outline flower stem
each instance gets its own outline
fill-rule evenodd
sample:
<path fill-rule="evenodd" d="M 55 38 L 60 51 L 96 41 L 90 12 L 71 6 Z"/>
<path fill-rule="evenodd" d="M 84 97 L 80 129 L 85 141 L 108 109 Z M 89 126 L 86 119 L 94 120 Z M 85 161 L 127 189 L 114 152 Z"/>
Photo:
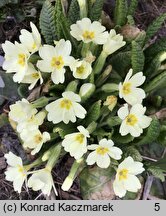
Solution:
<path fill-rule="evenodd" d="M 107 54 L 106 53 L 102 51 L 95 64 L 93 69 L 93 73 L 96 74 L 100 74 L 104 66 L 107 56 Z"/>

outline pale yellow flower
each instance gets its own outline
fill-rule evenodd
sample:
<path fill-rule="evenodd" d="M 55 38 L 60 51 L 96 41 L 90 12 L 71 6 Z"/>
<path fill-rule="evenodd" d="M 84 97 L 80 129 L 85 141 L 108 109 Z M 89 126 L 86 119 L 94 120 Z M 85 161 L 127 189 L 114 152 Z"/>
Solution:
<path fill-rule="evenodd" d="M 52 123 L 56 124 L 62 121 L 66 124 L 70 123 L 69 122 L 69 121 L 74 122 L 76 122 L 76 117 L 81 118 L 81 119 L 85 118 L 86 112 L 86 111 L 79 103 L 81 100 L 80 96 L 70 91 L 69 91 L 62 93 L 63 98 L 61 98 L 51 103 L 46 106 L 46 110 L 48 111 L 48 117 L 47 115 L 48 120 L 54 122 Z"/>
<path fill-rule="evenodd" d="M 136 74 L 132 76 L 133 71 L 134 70 L 130 69 L 124 81 L 124 82 L 119 84 L 119 97 L 122 98 L 128 103 L 132 105 L 140 103 L 142 103 L 142 100 L 146 97 L 145 92 L 143 89 L 139 88 L 138 87 L 143 84 L 146 78 L 144 77 L 142 72 L 136 73 Z"/>
<path fill-rule="evenodd" d="M 27 172 L 24 168 L 23 166 L 22 159 L 19 157 L 15 155 L 11 152 L 10 152 L 4 156 L 7 160 L 7 164 L 9 165 L 6 172 L 5 173 L 6 177 L 5 177 L 7 181 L 12 181 L 13 183 L 14 190 L 18 192 L 19 193 L 21 193 L 21 189 L 27 176 Z"/>
<path fill-rule="evenodd" d="M 140 104 L 135 104 L 129 111 L 128 104 L 126 104 L 118 110 L 118 115 L 121 120 L 122 118 L 122 122 L 119 131 L 121 135 L 124 136 L 130 133 L 133 137 L 138 137 L 143 133 L 143 129 L 147 128 L 150 124 L 152 120 L 153 119 L 145 115 L 146 109 L 146 107 L 144 107 Z"/>
<path fill-rule="evenodd" d="M 85 43 L 94 42 L 92 43 L 99 44 L 104 44 L 106 41 L 108 37 L 108 32 L 104 31 L 107 29 L 105 27 L 101 25 L 101 23 L 97 21 L 91 22 L 92 21 L 88 18 L 83 18 L 83 19 L 76 22 L 77 23 L 70 26 L 71 29 L 70 34 L 79 41 L 83 41 Z"/>
<path fill-rule="evenodd" d="M 61 39 L 56 45 L 55 47 L 50 45 L 45 45 L 39 49 L 39 54 L 42 59 L 37 62 L 37 66 L 42 72 L 46 72 L 51 73 L 51 77 L 52 81 L 56 84 L 63 83 L 65 80 L 65 74 L 66 70 L 65 67 L 70 65 L 73 60 L 73 57 L 70 56 L 71 52 L 71 42 L 67 40 Z"/>
<path fill-rule="evenodd" d="M 20 83 L 23 79 L 28 69 L 28 60 L 30 56 L 30 54 L 29 52 L 24 45 L 20 44 L 17 42 L 14 44 L 9 41 L 5 41 L 5 43 L 1 45 L 5 53 L 5 60 L 3 64 L 3 69 L 6 70 L 6 73 L 15 73 L 13 77 L 14 82 L 18 82 Z"/>
<path fill-rule="evenodd" d="M 39 49 L 41 45 L 41 37 L 39 32 L 36 26 L 31 22 L 30 23 L 30 27 L 31 25 L 32 32 L 27 31 L 26 29 L 22 29 L 21 31 L 21 35 L 19 37 L 21 43 L 26 47 L 29 52 L 33 53 L 39 50 Z"/>
<path fill-rule="evenodd" d="M 141 184 L 139 180 L 136 176 L 136 175 L 140 174 L 144 171 L 143 164 L 140 162 L 135 162 L 132 157 L 127 157 L 124 161 L 119 164 L 117 171 L 116 177 L 114 182 L 113 183 L 113 187 L 115 194 L 121 198 L 124 197 L 127 191 L 133 192 L 137 192 L 140 188 L 141 190 Z"/>
<path fill-rule="evenodd" d="M 95 150 L 89 154 L 86 161 L 88 165 L 92 165 L 96 163 L 100 168 L 108 168 L 110 164 L 110 157 L 116 160 L 122 159 L 121 158 L 121 156 L 122 152 L 120 148 L 116 147 L 114 147 L 114 144 L 112 140 L 108 140 L 104 138 L 105 139 L 100 140 L 99 145 L 98 144 L 94 144 L 87 146 L 88 150 Z"/>
<path fill-rule="evenodd" d="M 69 152 L 71 156 L 75 158 L 77 160 L 81 158 L 87 151 L 87 138 L 91 137 L 90 136 L 88 131 L 82 126 L 78 126 L 77 129 L 80 131 L 78 132 L 66 135 L 63 141 L 62 142 L 62 146 L 64 147 L 65 151 Z"/>

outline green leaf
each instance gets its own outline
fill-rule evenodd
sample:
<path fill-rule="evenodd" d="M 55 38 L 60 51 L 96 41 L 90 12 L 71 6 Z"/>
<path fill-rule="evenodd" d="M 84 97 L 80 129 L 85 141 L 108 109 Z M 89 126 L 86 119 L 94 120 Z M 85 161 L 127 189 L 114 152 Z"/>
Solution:
<path fill-rule="evenodd" d="M 111 116 L 113 117 L 109 117 L 107 120 L 107 122 L 108 126 L 112 128 L 113 127 L 121 124 L 122 120 L 117 116 Z"/>
<path fill-rule="evenodd" d="M 138 43 L 134 41 L 132 43 L 132 54 L 131 58 L 132 64 L 133 73 L 135 74 L 135 73 L 143 71 L 145 58 L 144 55 L 142 48 L 139 43 Z"/>
<path fill-rule="evenodd" d="M 103 5 L 104 4 L 104 0 L 96 0 L 90 9 L 89 14 L 89 18 L 93 21 L 98 21 L 101 17 Z"/>
<path fill-rule="evenodd" d="M 127 9 L 127 4 L 126 0 L 116 0 L 115 12 L 114 19 L 116 25 L 121 26 L 125 25 L 127 20 L 127 13 L 128 7 Z"/>
<path fill-rule="evenodd" d="M 62 22 L 61 18 L 63 17 L 64 20 L 63 8 L 62 7 L 61 0 L 57 0 L 55 6 L 55 27 L 57 34 L 58 39 L 59 41 L 62 37 L 63 39 L 63 34 L 61 26 L 61 20 Z"/>
<path fill-rule="evenodd" d="M 135 147 L 131 146 L 131 147 L 126 148 L 126 152 L 124 154 L 124 158 L 129 157 L 127 156 L 131 156 L 135 161 L 137 161 L 141 162 L 142 161 L 142 157 L 140 153 Z"/>
<path fill-rule="evenodd" d="M 148 129 L 147 128 L 147 132 L 143 134 L 143 138 L 139 141 L 133 144 L 138 145 L 142 145 L 151 143 L 155 141 L 158 137 L 160 133 L 160 124 L 158 119 L 154 117 L 152 120 L 152 121 Z"/>
<path fill-rule="evenodd" d="M 123 144 L 128 143 L 129 143 L 134 140 L 134 137 L 133 137 L 129 134 L 125 136 L 121 136 L 118 130 L 117 132 L 113 134 L 112 139 L 115 143 Z"/>
<path fill-rule="evenodd" d="M 114 57 L 111 57 L 109 62 L 112 66 L 114 70 L 118 72 L 118 73 L 121 77 L 125 77 L 126 75 L 125 71 L 128 71 L 131 66 L 131 51 L 128 51 L 124 52 L 120 52 L 115 55 L 112 56 Z M 120 62 L 121 64 L 118 63 Z"/>
<path fill-rule="evenodd" d="M 166 157 L 165 157 L 161 159 L 156 162 L 155 161 L 152 165 L 153 167 L 157 167 L 161 169 L 162 171 L 166 172 Z"/>
<path fill-rule="evenodd" d="M 145 75 L 147 76 L 147 80 L 148 79 L 155 76 L 157 74 L 162 62 L 161 60 L 163 59 L 160 57 L 166 53 L 165 51 L 163 51 L 159 53 L 155 56 L 156 57 L 152 59 L 152 61 L 146 63 L 145 70 Z"/>
<path fill-rule="evenodd" d="M 12 100 L 18 98 L 18 94 L 17 90 L 18 86 L 17 83 L 13 82 L 12 76 L 13 77 L 11 74 L 8 74 L 3 71 L 0 71 L 0 75 L 2 78 L 4 82 L 5 86 L 2 88 L 0 88 L 0 106 L 4 101 L 5 99 Z"/>
<path fill-rule="evenodd" d="M 159 178 L 163 183 L 165 181 L 165 177 L 162 170 L 158 168 L 154 167 L 149 167 L 147 171 L 151 172 L 154 177 Z"/>
<path fill-rule="evenodd" d="M 77 20 L 80 20 L 80 9 L 78 3 L 78 1 L 76 0 L 72 0 L 70 4 L 69 10 L 68 13 L 68 18 L 73 25 L 74 22 L 75 24 Z"/>
<path fill-rule="evenodd" d="M 96 102 L 91 106 L 85 119 L 85 123 L 87 126 L 92 122 L 94 122 L 92 121 L 96 122 L 100 116 L 101 106 L 101 102 L 100 100 Z"/>
<path fill-rule="evenodd" d="M 110 200 L 114 198 L 115 196 L 112 185 L 113 184 L 114 170 L 110 167 L 106 169 L 102 169 L 96 166 L 92 168 L 88 167 L 84 169 L 81 173 L 79 177 L 80 180 L 81 194 L 83 197 L 83 199 L 88 199 L 92 200 L 97 199 L 108 199 Z"/>
<path fill-rule="evenodd" d="M 153 22 L 148 28 L 146 32 L 146 37 L 145 42 L 147 43 L 151 37 L 155 36 L 154 35 L 161 27 L 166 18 L 166 13 L 164 13 L 158 17 Z"/>
<path fill-rule="evenodd" d="M 164 71 L 158 75 L 151 80 L 144 88 L 145 92 L 149 92 L 148 93 L 152 91 L 155 91 L 161 88 L 162 88 L 163 83 L 165 86 L 166 80 L 166 71 Z"/>
<path fill-rule="evenodd" d="M 128 10 L 128 15 L 134 16 L 134 14 L 136 10 L 138 4 L 138 0 L 131 0 L 130 3 Z"/>
<path fill-rule="evenodd" d="M 54 20 L 55 13 L 54 8 L 50 2 L 49 0 L 46 0 L 43 5 L 40 15 L 40 21 L 39 21 L 41 32 L 44 37 L 45 40 L 47 44 L 54 44 L 54 40 L 57 40 L 55 25 L 55 18 Z"/>
<path fill-rule="evenodd" d="M 161 52 L 166 50 L 166 38 L 164 38 L 166 37 L 162 38 L 153 44 L 148 47 L 145 51 L 145 55 L 147 59 L 148 57 L 148 60 L 150 60 L 154 58 L 158 53 L 162 53 Z"/>

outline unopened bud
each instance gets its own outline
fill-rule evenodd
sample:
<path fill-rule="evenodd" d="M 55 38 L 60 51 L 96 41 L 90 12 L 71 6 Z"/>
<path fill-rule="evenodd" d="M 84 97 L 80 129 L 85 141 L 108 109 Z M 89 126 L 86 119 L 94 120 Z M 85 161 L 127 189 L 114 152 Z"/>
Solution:
<path fill-rule="evenodd" d="M 108 108 L 111 112 L 113 110 L 117 103 L 117 97 L 113 95 L 110 96 L 109 95 L 104 103 L 105 106 L 108 106 Z"/>

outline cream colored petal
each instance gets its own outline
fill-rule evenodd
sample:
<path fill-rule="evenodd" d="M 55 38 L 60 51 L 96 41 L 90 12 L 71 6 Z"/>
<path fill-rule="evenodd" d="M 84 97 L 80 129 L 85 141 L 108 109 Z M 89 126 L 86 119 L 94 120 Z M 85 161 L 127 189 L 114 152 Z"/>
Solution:
<path fill-rule="evenodd" d="M 7 160 L 8 165 L 13 166 L 14 167 L 19 165 L 22 166 L 22 159 L 11 152 L 9 152 L 9 153 L 4 155 L 4 156 Z"/>
<path fill-rule="evenodd" d="M 126 190 L 123 185 L 122 182 L 121 182 L 117 180 L 116 179 L 113 183 L 113 189 L 115 193 L 115 195 L 120 197 L 121 198 L 125 196 L 126 192 Z"/>
<path fill-rule="evenodd" d="M 119 118 L 121 118 L 123 121 L 129 113 L 128 106 L 128 104 L 123 104 L 125 105 L 118 110 L 118 114 Z"/>
<path fill-rule="evenodd" d="M 145 128 L 149 127 L 151 123 L 152 120 L 153 119 L 147 116 L 144 115 L 139 119 L 139 123 L 138 123 L 140 127 L 144 129 Z"/>
<path fill-rule="evenodd" d="M 137 116 L 143 117 L 142 116 L 142 114 L 143 116 L 146 111 L 146 107 L 142 107 L 144 106 L 141 104 L 136 104 L 133 106 L 132 107 L 130 111 L 130 113 L 135 114 Z"/>
<path fill-rule="evenodd" d="M 133 73 L 133 69 L 130 69 L 126 76 L 125 81 L 124 79 L 124 83 L 129 81 L 129 80 L 131 77 Z"/>
<path fill-rule="evenodd" d="M 133 137 L 139 137 L 143 131 L 142 128 L 139 127 L 139 125 L 136 125 L 132 126 L 128 126 L 128 129 L 130 133 Z"/>
<path fill-rule="evenodd" d="M 89 132 L 90 131 L 86 130 L 83 126 L 78 126 L 77 128 L 84 136 L 89 137 L 90 137 Z"/>
<path fill-rule="evenodd" d="M 50 45 L 43 45 L 39 50 L 39 54 L 42 59 L 49 61 L 53 58 L 52 57 L 56 56 L 56 52 L 55 47 L 54 47 Z"/>
<path fill-rule="evenodd" d="M 87 158 L 86 161 L 88 165 L 92 165 L 96 163 L 97 157 L 97 155 L 95 151 L 94 151 L 90 153 Z"/>
<path fill-rule="evenodd" d="M 112 147 L 108 150 L 110 150 L 108 153 L 110 157 L 116 160 L 120 160 L 121 158 L 122 153 L 123 153 L 120 148 L 116 147 Z"/>
<path fill-rule="evenodd" d="M 106 138 L 104 138 L 100 140 L 99 145 L 104 147 L 108 147 L 108 148 L 113 146 L 114 144 L 115 143 L 111 140 L 107 140 Z"/>
<path fill-rule="evenodd" d="M 66 91 L 65 93 L 64 91 L 62 95 L 63 97 L 75 102 L 80 102 L 81 100 L 80 96 L 79 95 L 74 93 L 75 92 L 70 91 Z"/>
<path fill-rule="evenodd" d="M 61 70 L 57 70 L 51 73 L 51 78 L 52 80 L 55 84 L 64 83 L 65 79 L 65 74 L 64 76 L 65 72 L 65 70 L 63 67 Z"/>
<path fill-rule="evenodd" d="M 43 72 L 48 72 L 48 73 L 52 72 L 52 69 L 51 64 L 49 60 L 39 60 L 37 63 L 37 67 Z"/>
<path fill-rule="evenodd" d="M 140 182 L 136 176 L 132 175 L 129 174 L 127 179 L 124 181 L 124 185 L 125 189 L 131 192 L 137 192 L 140 188 L 141 190 L 141 186 Z"/>
<path fill-rule="evenodd" d="M 94 150 L 98 148 L 100 146 L 96 144 L 92 144 L 87 146 L 88 150 Z"/>
<path fill-rule="evenodd" d="M 141 72 L 139 72 L 137 73 L 130 78 L 130 82 L 132 82 L 132 85 L 136 87 L 141 86 L 145 81 L 146 77 L 142 75 L 144 74 Z"/>
<path fill-rule="evenodd" d="M 104 154 L 106 155 L 101 156 L 103 155 L 98 155 L 97 159 L 96 160 L 96 164 L 101 168 L 108 168 L 110 164 L 110 156 L 109 158 L 108 154 Z"/>
<path fill-rule="evenodd" d="M 74 112 L 77 117 L 82 119 L 86 117 L 85 116 L 87 112 L 86 111 L 80 104 L 73 102 L 73 106 Z"/>
<path fill-rule="evenodd" d="M 128 126 L 126 125 L 126 121 L 124 120 L 121 125 L 119 131 L 122 136 L 126 136 L 129 132 Z"/>
<path fill-rule="evenodd" d="M 128 165 L 128 169 L 130 174 L 135 175 L 141 174 L 145 169 L 143 167 L 143 163 L 134 161 L 134 162 Z"/>

